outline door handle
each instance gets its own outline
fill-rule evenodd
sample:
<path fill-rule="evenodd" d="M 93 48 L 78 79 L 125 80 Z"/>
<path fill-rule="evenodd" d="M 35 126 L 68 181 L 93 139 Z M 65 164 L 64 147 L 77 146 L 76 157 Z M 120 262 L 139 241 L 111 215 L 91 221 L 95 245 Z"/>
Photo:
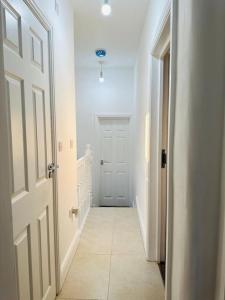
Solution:
<path fill-rule="evenodd" d="M 167 154 L 165 149 L 163 149 L 161 155 L 161 168 L 166 168 L 167 162 Z"/>
<path fill-rule="evenodd" d="M 106 163 L 110 163 L 110 162 L 105 160 L 101 160 L 100 163 L 102 165 L 104 165 Z"/>
<path fill-rule="evenodd" d="M 50 163 L 48 166 L 48 177 L 51 178 L 52 178 L 53 175 L 57 168 L 59 168 L 59 166 L 57 165 L 54 164 L 56 163 Z"/>

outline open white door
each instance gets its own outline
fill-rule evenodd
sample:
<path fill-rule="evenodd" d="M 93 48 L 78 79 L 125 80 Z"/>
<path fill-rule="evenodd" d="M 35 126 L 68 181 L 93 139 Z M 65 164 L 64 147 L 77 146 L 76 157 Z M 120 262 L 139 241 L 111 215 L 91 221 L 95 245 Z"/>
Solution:
<path fill-rule="evenodd" d="M 114 118 L 101 118 L 100 121 L 100 162 L 99 162 L 101 170 L 100 171 L 100 206 L 130 206 L 129 183 L 130 158 L 129 135 L 130 122 L 129 118 Z"/>
<path fill-rule="evenodd" d="M 163 61 L 163 90 L 162 113 L 162 118 L 161 151 L 162 149 L 161 156 L 161 212 L 161 229 L 160 260 L 161 262 L 165 262 L 166 258 L 166 237 L 167 227 L 166 229 L 167 223 L 167 184 L 168 170 L 167 166 L 168 144 L 168 129 L 169 123 L 168 125 L 169 109 L 169 84 L 170 80 L 169 76 L 170 68 L 170 54 L 168 50 L 168 53 L 164 56 Z"/>
<path fill-rule="evenodd" d="M 51 116 L 49 40 L 48 32 L 24 1 L 20 0 L 2 1 L 3 7 L 2 13 L 4 40 L 4 60 L 6 91 L 9 109 L 11 140 L 11 153 L 12 193 L 11 197 L 13 221 L 13 230 L 17 272 L 19 299 L 23 300 L 38 299 L 55 300 L 55 265 L 54 242 L 53 211 L 53 179 L 49 177 L 48 165 L 52 163 L 53 158 L 52 151 Z"/>

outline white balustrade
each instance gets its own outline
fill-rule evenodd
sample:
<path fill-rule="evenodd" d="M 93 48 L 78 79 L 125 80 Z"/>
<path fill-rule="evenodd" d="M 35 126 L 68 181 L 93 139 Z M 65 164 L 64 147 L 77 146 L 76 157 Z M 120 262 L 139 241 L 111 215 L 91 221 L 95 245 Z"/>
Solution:
<path fill-rule="evenodd" d="M 90 208 L 92 200 L 92 159 L 93 161 L 92 153 L 90 145 L 87 145 L 86 148 L 85 155 L 78 160 L 77 163 L 77 180 L 78 184 L 77 189 L 78 197 L 79 225 L 80 229 L 82 228 L 84 224 Z"/>

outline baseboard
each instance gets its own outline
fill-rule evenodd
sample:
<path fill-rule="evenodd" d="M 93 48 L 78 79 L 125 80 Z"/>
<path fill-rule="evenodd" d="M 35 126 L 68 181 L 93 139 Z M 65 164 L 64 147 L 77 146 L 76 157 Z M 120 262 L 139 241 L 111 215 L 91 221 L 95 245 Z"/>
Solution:
<path fill-rule="evenodd" d="M 78 230 L 73 240 L 72 241 L 70 246 L 60 267 L 60 291 L 66 278 L 66 276 L 68 272 L 75 254 L 79 243 L 80 237 L 80 230 Z"/>
<path fill-rule="evenodd" d="M 90 206 L 87 211 L 81 224 L 79 229 L 80 233 L 81 234 L 83 230 L 85 224 L 90 211 Z"/>
<path fill-rule="evenodd" d="M 140 225 L 142 238 L 143 239 L 144 249 L 147 256 L 146 236 L 146 232 L 143 221 L 141 214 L 139 203 L 137 197 L 136 198 L 136 206 L 138 214 L 139 221 Z"/>
<path fill-rule="evenodd" d="M 90 211 L 90 209 L 89 207 L 82 222 L 79 229 L 78 229 L 74 238 L 72 241 L 70 246 L 60 267 L 60 291 L 62 287 L 65 280 L 70 267 L 75 254 L 80 240 L 80 237 L 87 219 L 88 215 Z"/>

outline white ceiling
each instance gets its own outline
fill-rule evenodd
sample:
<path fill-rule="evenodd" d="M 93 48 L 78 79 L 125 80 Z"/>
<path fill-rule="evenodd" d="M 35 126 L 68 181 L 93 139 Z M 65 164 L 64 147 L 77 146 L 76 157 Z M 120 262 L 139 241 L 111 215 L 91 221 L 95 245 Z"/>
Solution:
<path fill-rule="evenodd" d="M 75 19 L 75 38 L 76 60 L 76 65 L 80 67 L 94 67 L 98 66 L 97 59 L 95 55 L 95 50 L 98 48 L 103 48 L 107 50 L 107 56 L 105 60 L 105 66 L 109 67 L 128 66 L 133 66 L 134 64 L 141 32 L 143 27 L 145 16 L 149 0 L 110 0 L 112 8 L 112 16 L 106 17 L 101 14 L 101 5 L 104 0 L 70 0 L 74 3 Z"/>

